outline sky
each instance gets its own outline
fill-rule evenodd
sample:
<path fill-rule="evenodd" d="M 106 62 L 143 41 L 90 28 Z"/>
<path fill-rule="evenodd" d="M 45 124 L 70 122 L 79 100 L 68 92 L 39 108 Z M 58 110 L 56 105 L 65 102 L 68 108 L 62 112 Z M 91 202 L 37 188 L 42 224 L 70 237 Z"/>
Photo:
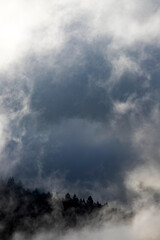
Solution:
<path fill-rule="evenodd" d="M 159 191 L 160 152 L 159 145 L 160 133 L 159 129 L 160 123 L 160 79 L 160 2 L 156 0 L 121 0 L 117 1 L 113 0 L 64 0 L 47 0 L 8 0 L 4 1 L 0 0 L 0 144 L 0 177 L 5 178 L 13 176 L 28 186 L 48 189 L 53 192 L 63 193 L 67 191 L 75 192 L 81 196 L 92 194 L 94 198 L 101 201 L 118 199 L 124 201 L 129 199 L 139 192 L 139 185 Z"/>

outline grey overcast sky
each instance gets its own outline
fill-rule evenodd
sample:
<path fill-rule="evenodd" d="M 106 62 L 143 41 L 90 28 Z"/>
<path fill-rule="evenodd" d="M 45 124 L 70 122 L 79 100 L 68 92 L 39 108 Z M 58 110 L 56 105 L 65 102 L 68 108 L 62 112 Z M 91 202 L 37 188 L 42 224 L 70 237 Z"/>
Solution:
<path fill-rule="evenodd" d="M 98 0 L 64 0 L 31 0 L 0 1 L 0 125 L 0 176 L 5 178 L 12 176 L 30 186 L 44 187 L 52 191 L 61 192 L 70 191 L 84 195 L 89 193 L 99 200 L 104 199 L 125 198 L 128 189 L 136 191 L 138 184 L 143 182 L 148 187 L 159 189 L 160 151 L 160 14 L 160 2 L 156 0 Z"/>

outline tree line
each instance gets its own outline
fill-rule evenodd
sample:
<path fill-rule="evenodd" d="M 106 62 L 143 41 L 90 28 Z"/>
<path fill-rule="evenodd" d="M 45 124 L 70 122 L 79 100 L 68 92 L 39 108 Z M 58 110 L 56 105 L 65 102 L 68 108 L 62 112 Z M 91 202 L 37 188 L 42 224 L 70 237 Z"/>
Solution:
<path fill-rule="evenodd" d="M 11 239 L 15 232 L 19 232 L 31 235 L 39 229 L 55 229 L 60 231 L 65 230 L 72 227 L 75 227 L 79 224 L 89 221 L 92 216 L 104 206 L 98 202 L 94 202 L 92 196 L 88 196 L 87 200 L 78 198 L 75 193 L 72 197 L 68 192 L 64 197 L 55 197 L 49 192 L 43 192 L 37 189 L 32 190 L 30 189 L 26 189 L 21 183 L 15 182 L 14 178 L 10 178 L 6 182 L 1 180 L 0 183 L 0 239 L 7 240 Z"/>

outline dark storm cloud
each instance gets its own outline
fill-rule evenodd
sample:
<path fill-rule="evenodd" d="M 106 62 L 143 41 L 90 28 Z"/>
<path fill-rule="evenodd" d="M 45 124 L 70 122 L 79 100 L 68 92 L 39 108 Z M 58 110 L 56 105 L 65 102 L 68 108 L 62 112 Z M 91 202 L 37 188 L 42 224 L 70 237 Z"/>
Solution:
<path fill-rule="evenodd" d="M 109 117 L 112 106 L 112 103 L 107 93 L 107 89 L 102 86 L 109 79 L 111 72 L 111 64 L 105 57 L 103 54 L 101 45 L 103 42 L 92 44 L 90 45 L 83 42 L 79 42 L 78 39 L 71 39 L 60 54 L 56 58 L 56 64 L 59 69 L 54 68 L 47 72 L 43 72 L 40 68 L 39 73 L 35 82 L 31 102 L 31 108 L 40 114 L 39 119 L 45 123 L 53 123 L 60 120 L 72 118 L 77 118 L 101 121 L 105 120 Z"/>
<path fill-rule="evenodd" d="M 141 114 L 150 113 L 153 104 L 156 102 L 155 95 L 158 85 L 159 68 L 158 67 L 160 54 L 152 46 L 144 48 L 141 54 L 145 53 L 147 57 L 141 60 L 136 60 L 141 57 L 139 51 L 140 47 L 136 47 L 136 51 L 124 50 L 128 58 L 134 62 L 138 61 L 140 71 L 138 73 L 133 69 L 127 69 L 120 73 L 116 82 L 112 83 L 110 80 L 114 74 L 114 70 L 112 61 L 109 57 L 108 51 L 109 47 L 106 43 L 106 39 L 102 39 L 96 42 L 88 44 L 75 38 L 71 39 L 66 44 L 60 54 L 54 55 L 54 59 L 49 68 L 45 69 L 45 64 L 35 63 L 36 72 L 31 74 L 34 81 L 34 85 L 32 91 L 30 106 L 32 110 L 37 113 L 39 123 L 41 122 L 42 125 L 53 124 L 62 120 L 76 118 L 100 122 L 107 121 L 114 117 L 113 114 L 113 107 L 115 102 L 119 102 L 126 103 L 131 97 L 134 103 L 139 101 L 149 95 L 151 96 L 143 102 L 139 103 L 139 108 L 141 108 Z M 136 112 L 136 108 L 132 111 L 130 113 Z"/>
<path fill-rule="evenodd" d="M 109 185 L 117 185 L 116 193 L 123 199 L 125 198 L 123 181 L 124 173 L 132 168 L 141 162 L 141 157 L 137 154 L 132 139 L 135 130 L 145 119 L 149 119 L 156 102 L 157 98 L 155 94 L 158 88 L 151 83 L 155 81 L 154 75 L 157 70 L 158 57 L 152 65 L 152 71 L 147 72 L 146 68 L 152 63 L 153 54 L 149 55 L 148 62 L 142 62 L 141 67 L 145 74 L 135 72 L 127 70 L 119 77 L 118 81 L 110 85 L 113 72 L 112 64 L 104 51 L 104 40 L 98 41 L 89 45 L 75 39 L 71 39 L 64 47 L 61 53 L 53 57 L 53 64 L 48 67 L 32 59 L 32 65 L 28 62 L 27 70 L 28 78 L 33 80 L 33 85 L 29 82 L 22 85 L 10 83 L 9 89 L 19 87 L 23 93 L 17 95 L 13 92 L 6 95 L 10 101 L 3 99 L 4 108 L 12 109 L 13 113 L 16 113 L 16 117 L 10 122 L 11 136 L 3 151 L 6 155 L 5 160 L 8 163 L 17 159 L 15 166 L 11 171 L 17 178 L 21 179 L 28 184 L 48 179 L 53 183 L 55 176 L 61 178 L 65 183 L 66 189 L 77 186 L 77 191 L 81 192 L 81 186 L 91 186 L 86 191 L 92 192 L 94 186 L 94 182 L 97 182 L 106 188 L 106 197 L 108 193 L 107 189 Z M 25 106 L 26 98 L 30 107 L 30 111 L 22 114 L 22 111 Z M 146 74 L 151 76 L 147 87 L 146 85 L 147 79 Z M 108 198 L 115 197 L 115 192 L 112 192 Z M 134 60 L 137 56 L 132 53 L 131 58 Z M 116 104 L 124 104 L 124 109 L 120 107 Z M 139 118 L 139 124 L 136 123 Z M 50 188 L 54 187 L 50 184 Z"/>
<path fill-rule="evenodd" d="M 24 136 L 21 137 L 21 144 L 22 148 L 18 151 L 20 160 L 16 165 L 14 173 L 16 177 L 28 182 L 28 175 L 31 182 L 38 181 L 38 179 L 54 178 L 56 172 L 66 178 L 66 189 L 73 182 L 83 184 L 87 182 L 90 184 L 95 181 L 106 187 L 110 184 L 122 185 L 119 192 L 121 196 L 122 188 L 123 174 L 126 170 L 131 168 L 135 163 L 132 159 L 137 159 L 130 145 L 130 141 L 119 139 L 118 135 L 112 131 L 111 123 L 114 118 L 114 101 L 118 100 L 125 101 L 129 95 L 136 92 L 137 96 L 139 90 L 134 81 L 139 82 L 138 76 L 133 74 L 127 73 L 123 75 L 115 85 L 112 90 L 105 84 L 110 80 L 112 69 L 112 65 L 104 51 L 104 40 L 98 41 L 89 45 L 75 39 L 71 39 L 66 45 L 61 53 L 57 55 L 53 65 L 48 68 L 35 61 L 34 66 L 28 68 L 30 78 L 34 79 L 34 85 L 31 92 L 30 103 L 30 114 L 24 116 L 19 122 L 18 128 L 14 130 L 13 135 L 18 134 L 25 128 Z M 6 146 L 5 151 L 10 158 L 12 153 L 17 147 L 12 140 Z M 120 122 L 126 122 L 124 128 L 130 127 L 126 114 Z M 32 73 L 29 69 L 33 69 Z M 125 129 L 120 130 L 125 131 Z"/>
<path fill-rule="evenodd" d="M 101 139 L 101 135 L 104 130 L 102 126 L 85 121 L 75 119 L 75 120 L 66 121 L 49 129 L 47 133 L 41 134 L 43 133 L 29 132 L 23 139 L 23 150 L 21 158 L 24 160 L 17 165 L 17 168 L 15 173 L 18 178 L 26 178 L 30 175 L 29 181 L 34 181 L 35 178 L 43 178 L 41 179 L 54 178 L 54 173 L 59 173 L 59 176 L 65 174 L 66 188 L 79 182 L 81 186 L 86 182 L 92 184 L 95 180 L 104 185 L 122 180 L 123 176 L 122 174 L 124 170 L 129 169 L 133 164 L 135 156 L 134 152 L 130 157 L 131 150 L 129 145 L 125 145 L 116 138 L 108 139 L 107 138 Z M 33 168 L 30 168 L 31 164 Z"/>

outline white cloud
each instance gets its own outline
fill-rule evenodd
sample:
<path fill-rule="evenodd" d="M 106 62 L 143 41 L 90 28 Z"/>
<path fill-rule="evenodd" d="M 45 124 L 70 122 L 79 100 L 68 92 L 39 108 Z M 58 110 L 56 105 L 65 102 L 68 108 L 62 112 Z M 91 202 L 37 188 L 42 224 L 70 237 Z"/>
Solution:
<path fill-rule="evenodd" d="M 130 100 L 128 100 L 125 102 L 118 102 L 118 101 L 114 103 L 114 109 L 115 113 L 122 115 L 125 114 L 130 111 L 134 111 L 136 106 L 136 104 L 129 99 Z"/>
<path fill-rule="evenodd" d="M 75 34 L 83 38 L 84 41 L 93 40 L 93 39 L 106 36 L 111 39 L 110 49 L 115 52 L 120 49 L 133 45 L 138 42 L 159 44 L 160 5 L 157 1 L 145 0 L 141 1 L 121 0 L 120 1 L 110 0 L 105 1 L 103 0 L 98 1 L 84 0 L 80 1 L 76 0 L 57 1 L 53 0 L 46 1 L 42 0 L 24 1 L 26 0 L 15 0 L 13 1 L 8 0 L 4 1 L 0 1 L 0 30 L 1 34 L 0 49 L 1 53 L 0 66 L 1 71 L 7 68 L 9 65 L 18 61 L 27 54 L 36 53 L 37 55 L 46 54 L 46 51 L 51 50 L 57 51 L 65 42 L 70 35 L 70 33 L 66 31 L 66 27 L 72 23 L 83 22 L 87 30 L 84 32 L 77 27 Z"/>

